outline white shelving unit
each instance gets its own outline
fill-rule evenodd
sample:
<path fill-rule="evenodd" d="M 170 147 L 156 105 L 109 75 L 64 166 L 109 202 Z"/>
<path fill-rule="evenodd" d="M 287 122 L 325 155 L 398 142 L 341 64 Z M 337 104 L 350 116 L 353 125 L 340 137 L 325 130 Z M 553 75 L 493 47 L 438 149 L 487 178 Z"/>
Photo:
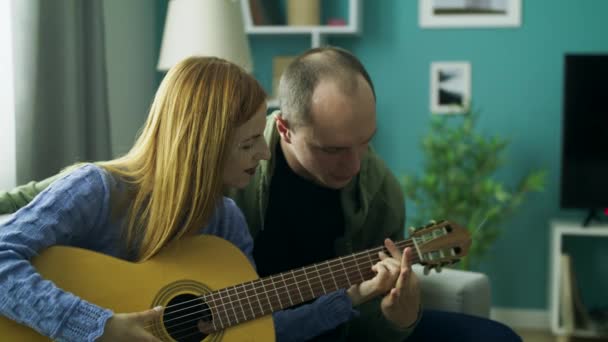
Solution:
<path fill-rule="evenodd" d="M 357 35 L 361 33 L 362 21 L 361 0 L 348 0 L 348 20 L 346 25 L 342 26 L 328 26 L 324 25 L 318 26 L 298 26 L 276 25 L 266 25 L 262 26 L 253 24 L 249 0 L 240 0 L 242 8 L 245 30 L 246 33 L 252 35 L 309 35 L 311 43 L 309 47 L 313 48 L 320 47 L 326 44 L 327 36 L 344 35 Z M 268 107 L 278 107 L 278 100 L 271 98 L 268 102 Z"/>
<path fill-rule="evenodd" d="M 553 333 L 565 338 L 566 340 L 570 337 L 599 338 L 607 338 L 608 336 L 599 335 L 596 331 L 576 329 L 572 331 L 568 331 L 560 323 L 560 282 L 561 276 L 560 257 L 562 250 L 564 237 L 571 236 L 604 237 L 608 239 L 608 225 L 583 227 L 578 223 L 567 221 L 551 221 L 552 232 L 551 253 L 550 257 L 551 265 L 551 278 L 550 287 L 551 301 L 550 312 L 551 328 Z"/>
<path fill-rule="evenodd" d="M 327 36 L 334 35 L 358 35 L 361 31 L 361 0 L 348 0 L 348 21 L 346 26 L 299 26 L 271 25 L 261 26 L 253 24 L 249 0 L 241 0 L 243 14 L 246 34 L 276 35 L 310 35 L 311 39 L 311 48 L 319 47 L 325 44 Z"/>

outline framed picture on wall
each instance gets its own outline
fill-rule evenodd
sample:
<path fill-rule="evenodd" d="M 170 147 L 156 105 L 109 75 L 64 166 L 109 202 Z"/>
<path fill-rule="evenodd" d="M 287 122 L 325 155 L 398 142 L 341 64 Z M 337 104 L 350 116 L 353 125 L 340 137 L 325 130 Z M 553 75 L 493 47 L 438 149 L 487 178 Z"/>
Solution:
<path fill-rule="evenodd" d="M 458 114 L 466 112 L 470 104 L 471 94 L 471 66 L 469 62 L 464 62 L 458 61 L 456 62 L 435 62 L 431 63 L 430 82 L 430 109 L 432 114 Z"/>
<path fill-rule="evenodd" d="M 522 0 L 419 0 L 419 21 L 420 27 L 427 28 L 445 28 L 488 27 L 519 27 L 521 24 L 521 12 Z"/>

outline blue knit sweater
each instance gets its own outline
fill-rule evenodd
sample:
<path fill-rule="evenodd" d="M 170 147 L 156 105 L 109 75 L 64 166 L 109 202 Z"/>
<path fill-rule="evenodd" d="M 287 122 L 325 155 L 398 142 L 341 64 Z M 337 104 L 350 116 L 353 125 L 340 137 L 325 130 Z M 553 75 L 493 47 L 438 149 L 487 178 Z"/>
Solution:
<path fill-rule="evenodd" d="M 42 334 L 59 341 L 93 341 L 102 335 L 106 322 L 112 315 L 112 311 L 88 302 L 58 288 L 51 282 L 42 278 L 28 261 L 48 246 L 61 245 L 79 247 L 127 260 L 132 259 L 120 249 L 120 220 L 110 220 L 111 194 L 125 186 L 99 166 L 89 164 L 79 168 L 55 182 L 39 195 L 29 204 L 0 224 L 0 314 L 33 328 Z M 278 341 L 302 341 L 331 329 L 353 317 L 356 313 L 352 308 L 352 303 L 342 290 L 320 298 L 312 304 L 275 313 L 274 318 Z M 209 225 L 201 229 L 201 233 L 219 236 L 239 247 L 251 261 L 253 243 L 243 216 L 232 200 L 225 198 L 218 207 Z"/>

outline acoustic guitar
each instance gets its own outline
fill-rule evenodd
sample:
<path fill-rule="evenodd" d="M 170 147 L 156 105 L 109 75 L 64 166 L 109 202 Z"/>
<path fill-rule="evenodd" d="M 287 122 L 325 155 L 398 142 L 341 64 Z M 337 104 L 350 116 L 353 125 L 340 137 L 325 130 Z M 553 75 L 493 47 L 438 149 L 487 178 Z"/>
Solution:
<path fill-rule="evenodd" d="M 150 260 L 139 263 L 129 262 L 79 248 L 56 246 L 48 248 L 31 261 L 43 277 L 52 281 L 58 286 L 100 306 L 111 309 L 115 312 L 139 312 L 159 305 L 165 308 L 163 317 L 146 328 L 163 341 L 189 342 L 194 341 L 274 341 L 274 329 L 271 313 L 308 301 L 328 293 L 371 279 L 375 275 L 370 266 L 379 261 L 378 253 L 385 247 L 371 249 L 260 279 L 247 258 L 237 247 L 218 237 L 208 234 L 173 242 Z M 427 270 L 454 263 L 467 254 L 471 241 L 469 232 L 451 221 L 440 221 L 417 229 L 410 234 L 411 238 L 396 243 L 400 250 L 410 245 L 415 251 L 412 261 L 426 266 Z M 2 341 L 49 341 L 34 330 L 6 318 L 0 317 L 0 335 Z"/>

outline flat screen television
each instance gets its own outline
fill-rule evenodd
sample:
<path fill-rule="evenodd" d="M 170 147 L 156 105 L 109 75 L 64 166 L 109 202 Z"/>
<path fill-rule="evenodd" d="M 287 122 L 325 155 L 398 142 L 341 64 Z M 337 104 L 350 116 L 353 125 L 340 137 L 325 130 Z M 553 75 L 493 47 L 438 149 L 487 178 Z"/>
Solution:
<path fill-rule="evenodd" d="M 599 53 L 591 54 L 566 54 L 564 60 L 563 109 L 562 113 L 563 117 L 560 199 L 560 206 L 564 209 L 587 209 L 590 214 L 584 221 L 585 226 L 595 214 L 608 208 L 608 52 L 604 54 Z"/>

